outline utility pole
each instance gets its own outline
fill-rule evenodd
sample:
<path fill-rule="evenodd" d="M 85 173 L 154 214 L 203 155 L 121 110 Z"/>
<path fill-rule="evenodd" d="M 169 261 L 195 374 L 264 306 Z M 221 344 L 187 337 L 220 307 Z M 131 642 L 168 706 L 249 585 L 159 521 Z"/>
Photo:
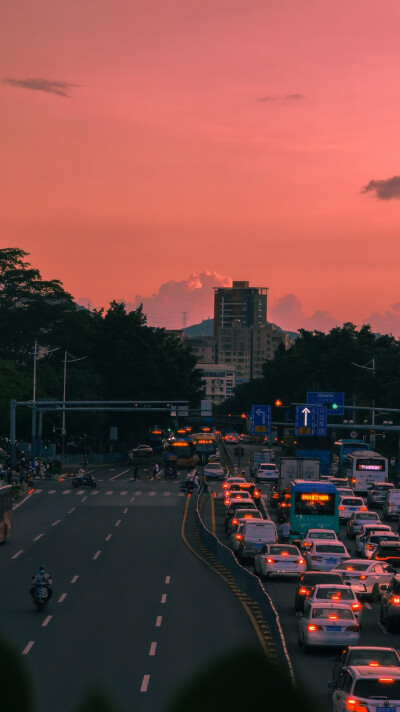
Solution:
<path fill-rule="evenodd" d="M 373 382 L 372 395 L 372 430 L 370 433 L 370 443 L 372 450 L 375 450 L 376 442 L 374 425 L 375 427 L 375 356 L 367 364 L 363 365 L 357 364 L 353 362 L 353 365 L 357 367 L 372 371 Z M 372 363 L 372 366 L 368 365 Z"/>
<path fill-rule="evenodd" d="M 66 393 L 66 371 L 67 363 L 72 363 L 86 359 L 86 355 L 80 358 L 75 358 L 72 356 L 65 350 L 63 362 L 64 365 L 63 370 L 63 401 L 62 424 L 62 462 L 64 461 L 65 451 L 66 422 L 66 413 L 65 409 Z"/>

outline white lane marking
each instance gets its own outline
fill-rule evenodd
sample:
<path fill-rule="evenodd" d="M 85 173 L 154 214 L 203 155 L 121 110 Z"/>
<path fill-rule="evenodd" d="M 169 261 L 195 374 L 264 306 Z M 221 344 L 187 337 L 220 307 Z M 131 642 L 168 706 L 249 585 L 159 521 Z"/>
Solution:
<path fill-rule="evenodd" d="M 85 491 L 86 490 L 79 490 L 75 493 L 78 495 L 84 495 Z"/>
<path fill-rule="evenodd" d="M 142 491 L 138 491 L 134 494 L 136 494 L 136 496 L 138 496 L 142 495 Z"/>
<path fill-rule="evenodd" d="M 68 514 L 72 513 L 75 509 L 75 507 L 71 508 L 68 512 Z"/>
<path fill-rule="evenodd" d="M 135 499 L 133 495 L 130 499 L 130 503 L 132 503 L 134 500 Z"/>
<path fill-rule="evenodd" d="M 56 493 L 56 490 L 49 490 L 48 493 L 50 495 L 52 495 Z"/>
<path fill-rule="evenodd" d="M 153 492 L 149 492 L 149 496 L 155 496 L 156 494 L 156 493 L 154 490 Z"/>
<path fill-rule="evenodd" d="M 59 603 L 62 603 L 65 599 L 68 594 L 67 593 L 63 593 L 58 600 Z"/>
<path fill-rule="evenodd" d="M 128 512 L 128 508 L 126 508 L 123 510 L 123 514 L 126 514 Z"/>
<path fill-rule="evenodd" d="M 19 557 L 20 555 L 21 554 L 22 554 L 24 550 L 19 550 L 18 552 L 11 557 L 11 559 L 15 559 Z"/>
<path fill-rule="evenodd" d="M 121 490 L 120 495 L 123 496 L 127 495 L 128 492 L 126 491 L 122 491 Z"/>
<path fill-rule="evenodd" d="M 42 492 L 44 490 L 40 489 L 35 489 L 34 493 L 38 494 Z"/>
<path fill-rule="evenodd" d="M 132 468 L 128 468 L 122 472 L 110 478 L 110 481 L 118 478 L 124 474 L 126 474 Z"/>
<path fill-rule="evenodd" d="M 53 522 L 51 526 L 53 526 L 53 527 L 57 525 L 59 523 L 60 523 L 61 520 L 59 520 L 61 519 L 57 520 L 54 522 Z"/>
<path fill-rule="evenodd" d="M 30 641 L 26 646 L 22 652 L 23 655 L 27 655 L 31 649 L 34 644 L 35 641 Z"/>
<path fill-rule="evenodd" d="M 378 625 L 382 632 L 386 635 L 388 635 L 388 632 L 387 631 L 381 623 L 378 623 Z"/>
<path fill-rule="evenodd" d="M 171 578 L 168 574 L 165 579 L 165 584 L 169 584 L 171 579 Z"/>
<path fill-rule="evenodd" d="M 180 493 L 182 492 L 178 493 L 178 497 L 182 497 L 185 496 L 185 493 Z"/>
<path fill-rule="evenodd" d="M 162 594 L 161 600 L 161 604 L 167 603 L 166 602 L 167 598 L 167 594 Z"/>
<path fill-rule="evenodd" d="M 14 510 L 21 506 L 35 493 L 35 489 L 34 491 L 30 492 L 27 496 L 22 499 L 22 501 L 15 505 L 13 505 L 13 510 Z M 41 491 L 40 489 L 39 491 Z"/>
<path fill-rule="evenodd" d="M 79 575 L 76 575 L 72 578 L 71 583 L 71 584 L 75 584 L 77 580 L 79 577 Z"/>
<path fill-rule="evenodd" d="M 106 536 L 105 541 L 109 541 L 111 539 L 112 535 L 111 533 Z"/>
<path fill-rule="evenodd" d="M 93 560 L 95 560 L 100 556 L 101 552 L 101 550 L 98 550 L 93 557 Z"/>
<path fill-rule="evenodd" d="M 65 489 L 62 493 L 63 495 L 67 495 L 71 493 L 72 490 L 68 489 L 66 491 Z"/>
<path fill-rule="evenodd" d="M 115 522 L 115 527 L 118 527 L 120 524 L 122 520 L 117 520 L 116 524 Z"/>
<path fill-rule="evenodd" d="M 162 622 L 162 616 L 157 616 L 155 627 L 160 627 Z"/>
<path fill-rule="evenodd" d="M 42 627 L 47 627 L 53 616 L 51 615 L 50 615 L 46 617 L 42 624 Z"/>
<path fill-rule="evenodd" d="M 83 502 L 88 498 L 87 494 L 86 496 L 82 498 L 81 502 Z"/>
<path fill-rule="evenodd" d="M 372 609 L 372 607 L 370 603 L 368 602 L 364 602 L 365 607 L 368 609 Z"/>
<path fill-rule="evenodd" d="M 147 692 L 148 687 L 150 679 L 150 675 L 144 675 L 141 686 L 140 691 L 141 692 Z"/>
<path fill-rule="evenodd" d="M 37 541 L 45 535 L 42 533 L 41 533 L 35 537 L 34 540 L 35 541 Z"/>
<path fill-rule="evenodd" d="M 164 491 L 164 496 L 170 496 L 171 494 L 171 492 L 167 491 L 165 493 Z"/>
<path fill-rule="evenodd" d="M 99 492 L 100 491 L 96 490 L 91 492 L 91 496 L 94 496 L 99 494 Z"/>
<path fill-rule="evenodd" d="M 149 656 L 154 656 L 156 651 L 157 643 L 158 642 L 152 642 L 150 647 Z"/>
<path fill-rule="evenodd" d="M 111 491 L 107 491 L 105 494 L 108 496 L 112 495 L 113 493 L 112 489 Z"/>

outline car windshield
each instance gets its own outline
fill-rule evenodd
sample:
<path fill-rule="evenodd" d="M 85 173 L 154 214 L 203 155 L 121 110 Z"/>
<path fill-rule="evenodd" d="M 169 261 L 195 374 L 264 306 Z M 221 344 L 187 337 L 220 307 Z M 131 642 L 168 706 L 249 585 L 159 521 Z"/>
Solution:
<path fill-rule="evenodd" d="M 378 514 L 370 512 L 358 512 L 360 513 L 356 513 L 355 519 L 360 520 L 367 520 L 371 521 L 374 520 L 378 520 L 379 518 Z"/>
<path fill-rule="evenodd" d="M 345 600 L 345 601 L 354 599 L 354 595 L 351 588 L 342 589 L 328 588 L 318 588 L 316 594 L 316 598 L 326 600 L 331 599 L 336 597 L 341 600 Z"/>
<path fill-rule="evenodd" d="M 397 540 L 398 536 L 397 535 L 388 533 L 389 534 L 383 534 L 370 536 L 368 540 L 371 543 L 376 543 L 382 541 L 393 540 L 393 539 Z"/>
<path fill-rule="evenodd" d="M 314 539 L 331 540 L 336 540 L 337 538 L 334 532 L 325 531 L 321 531 L 319 532 L 311 532 L 306 538 Z"/>
<path fill-rule="evenodd" d="M 393 487 L 393 485 L 387 484 L 378 484 L 372 487 L 374 488 L 371 488 L 375 491 L 386 491 L 392 487 Z"/>
<path fill-rule="evenodd" d="M 400 661 L 395 651 L 375 649 L 370 650 L 366 649 L 361 649 L 359 650 L 355 649 L 350 651 L 346 662 L 346 666 L 351 665 L 368 665 L 371 663 L 377 663 L 381 666 L 386 667 L 400 667 Z"/>
<path fill-rule="evenodd" d="M 395 679 L 391 682 L 388 681 L 391 679 L 387 676 L 382 676 L 383 681 L 378 680 L 380 676 L 374 679 L 360 679 L 356 681 L 353 692 L 354 696 L 364 699 L 382 698 L 392 700 L 400 700 L 400 679 Z"/>
<path fill-rule="evenodd" d="M 269 547 L 269 552 L 270 554 L 281 555 L 299 555 L 299 552 L 296 546 L 281 546 L 277 545 L 275 546 L 273 545 Z"/>
<path fill-rule="evenodd" d="M 315 546 L 315 549 L 316 553 L 329 553 L 327 554 L 336 553 L 346 553 L 345 547 L 343 545 L 337 544 L 339 545 L 331 544 L 320 544 Z"/>
<path fill-rule="evenodd" d="M 341 504 L 345 506 L 359 506 L 364 505 L 364 502 L 362 498 L 352 497 L 346 497 L 341 499 Z"/>
<path fill-rule="evenodd" d="M 370 562 L 353 562 L 350 564 L 346 563 L 336 567 L 338 570 L 342 570 L 346 572 L 353 572 L 351 571 L 360 572 L 365 571 L 371 565 Z"/>
<path fill-rule="evenodd" d="M 328 608 L 321 607 L 313 609 L 312 618 L 325 618 L 333 620 L 336 619 L 341 619 L 350 620 L 354 619 L 353 613 L 350 608 Z"/>
<path fill-rule="evenodd" d="M 255 537 L 260 538 L 266 535 L 270 536 L 272 531 L 274 530 L 274 525 L 267 525 L 263 523 L 258 524 L 257 522 L 253 524 L 249 524 L 246 528 L 246 537 Z"/>

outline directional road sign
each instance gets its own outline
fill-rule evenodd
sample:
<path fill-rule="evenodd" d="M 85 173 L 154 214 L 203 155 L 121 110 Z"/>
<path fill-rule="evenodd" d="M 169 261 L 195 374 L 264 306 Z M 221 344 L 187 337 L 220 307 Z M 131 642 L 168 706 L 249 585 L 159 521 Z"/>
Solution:
<path fill-rule="evenodd" d="M 307 405 L 327 405 L 331 406 L 328 410 L 329 415 L 344 415 L 344 410 L 343 408 L 344 404 L 345 396 L 344 392 L 307 392 Z M 339 407 L 332 408 L 332 404 Z"/>
<path fill-rule="evenodd" d="M 251 410 L 251 434 L 262 434 L 267 435 L 270 433 L 271 417 L 271 405 L 252 405 Z"/>
<path fill-rule="evenodd" d="M 327 410 L 325 406 L 321 406 L 308 404 L 304 405 L 296 406 L 295 421 L 295 435 L 298 436 L 302 435 L 311 436 L 325 436 L 327 432 Z"/>

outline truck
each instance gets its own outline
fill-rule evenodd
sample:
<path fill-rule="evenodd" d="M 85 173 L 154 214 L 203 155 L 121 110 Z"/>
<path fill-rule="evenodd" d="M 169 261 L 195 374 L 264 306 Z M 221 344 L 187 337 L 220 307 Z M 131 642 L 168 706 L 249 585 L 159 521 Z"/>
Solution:
<path fill-rule="evenodd" d="M 279 468 L 278 490 L 281 492 L 287 488 L 290 488 L 292 481 L 297 479 L 306 480 L 319 480 L 321 472 L 321 464 L 319 459 L 307 458 L 285 457 L 280 457 Z"/>
<path fill-rule="evenodd" d="M 264 448 L 259 450 L 254 451 L 250 465 L 250 471 L 253 476 L 255 476 L 259 467 L 263 463 L 269 463 L 273 462 L 274 458 L 274 453 L 272 449 L 268 448 Z"/>

